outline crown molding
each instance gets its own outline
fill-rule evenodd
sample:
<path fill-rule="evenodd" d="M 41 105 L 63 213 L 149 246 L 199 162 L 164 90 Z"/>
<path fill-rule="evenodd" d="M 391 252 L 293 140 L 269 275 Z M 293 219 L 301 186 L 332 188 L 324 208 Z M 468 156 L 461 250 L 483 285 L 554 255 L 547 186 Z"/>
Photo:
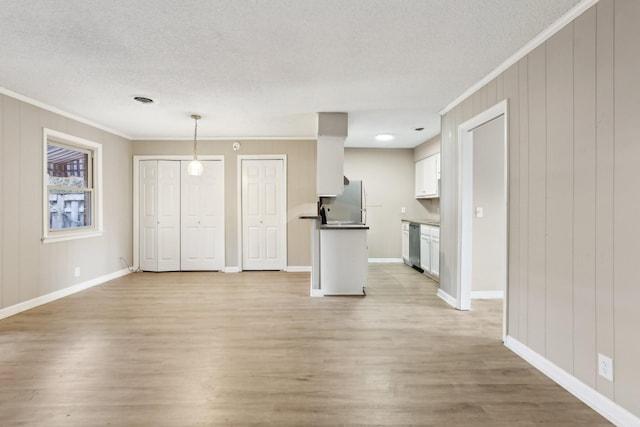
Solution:
<path fill-rule="evenodd" d="M 14 92 L 3 87 L 0 87 L 0 94 L 2 94 L 37 107 L 51 112 L 104 131 L 124 138 L 132 141 L 132 138 L 124 133 L 76 115 L 62 110 L 45 103 L 38 101 L 18 93 Z"/>
<path fill-rule="evenodd" d="M 481 88 L 505 71 L 514 64 L 550 38 L 556 33 L 598 2 L 600 0 L 583 0 L 568 11 L 561 17 L 524 46 L 482 79 L 468 89 L 459 96 L 438 113 L 442 116 L 448 112 Z"/>

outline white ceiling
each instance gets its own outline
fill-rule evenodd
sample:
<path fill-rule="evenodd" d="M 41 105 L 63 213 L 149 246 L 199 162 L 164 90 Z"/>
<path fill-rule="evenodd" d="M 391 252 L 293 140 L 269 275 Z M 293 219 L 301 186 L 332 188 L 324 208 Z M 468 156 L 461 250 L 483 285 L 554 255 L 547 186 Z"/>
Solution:
<path fill-rule="evenodd" d="M 413 147 L 439 133 L 440 122 L 438 112 L 568 11 L 581 0 L 88 0 L 2 0 L 0 11 L 0 87 L 77 116 L 135 139 L 192 139 L 193 127 L 192 112 L 204 116 L 199 123 L 199 138 L 316 137 L 316 112 L 349 112 L 349 135 L 346 146 Z M 397 135 L 393 143 L 379 144 L 372 138 L 383 131 Z M 133 95 L 153 98 L 157 103 L 145 105 L 132 101 Z M 422 133 L 412 130 L 424 126 Z"/>

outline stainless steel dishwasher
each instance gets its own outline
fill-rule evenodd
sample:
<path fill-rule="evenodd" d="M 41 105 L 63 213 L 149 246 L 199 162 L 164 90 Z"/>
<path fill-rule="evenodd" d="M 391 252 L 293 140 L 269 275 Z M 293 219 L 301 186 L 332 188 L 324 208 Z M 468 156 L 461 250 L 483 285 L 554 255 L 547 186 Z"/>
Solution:
<path fill-rule="evenodd" d="M 420 265 L 420 241 L 421 235 L 420 224 L 410 223 L 409 228 L 409 262 L 412 267 L 422 272 Z"/>

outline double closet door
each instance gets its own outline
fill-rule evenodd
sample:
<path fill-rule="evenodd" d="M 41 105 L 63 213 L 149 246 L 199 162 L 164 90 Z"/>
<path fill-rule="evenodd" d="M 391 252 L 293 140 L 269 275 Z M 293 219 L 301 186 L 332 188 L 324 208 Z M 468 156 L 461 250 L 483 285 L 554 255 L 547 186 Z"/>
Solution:
<path fill-rule="evenodd" d="M 202 161 L 205 170 L 202 176 L 191 176 L 187 174 L 188 161 L 154 160 L 142 160 L 139 167 L 140 199 L 140 239 L 140 269 L 146 271 L 175 271 L 224 270 L 224 197 L 223 166 L 221 161 Z"/>

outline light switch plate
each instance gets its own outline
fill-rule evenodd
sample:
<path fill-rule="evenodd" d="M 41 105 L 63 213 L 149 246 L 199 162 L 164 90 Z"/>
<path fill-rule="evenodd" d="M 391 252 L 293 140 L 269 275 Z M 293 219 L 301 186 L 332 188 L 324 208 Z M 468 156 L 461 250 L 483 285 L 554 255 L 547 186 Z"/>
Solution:
<path fill-rule="evenodd" d="M 475 216 L 478 218 L 482 218 L 483 216 L 483 208 L 481 207 L 477 207 L 475 210 Z"/>

